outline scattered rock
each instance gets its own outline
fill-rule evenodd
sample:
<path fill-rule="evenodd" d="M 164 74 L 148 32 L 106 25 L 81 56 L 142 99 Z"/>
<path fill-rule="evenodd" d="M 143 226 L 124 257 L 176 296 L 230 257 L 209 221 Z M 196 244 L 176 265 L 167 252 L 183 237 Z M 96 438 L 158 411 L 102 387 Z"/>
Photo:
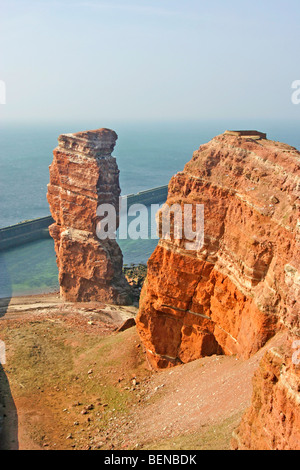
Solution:
<path fill-rule="evenodd" d="M 277 197 L 273 195 L 270 199 L 270 202 L 273 204 L 278 204 L 280 202 L 278 198 Z"/>
<path fill-rule="evenodd" d="M 117 332 L 122 332 L 126 330 L 135 326 L 136 324 L 135 319 L 133 318 L 128 318 L 128 319 L 124 321 L 124 322 L 117 330 Z"/>

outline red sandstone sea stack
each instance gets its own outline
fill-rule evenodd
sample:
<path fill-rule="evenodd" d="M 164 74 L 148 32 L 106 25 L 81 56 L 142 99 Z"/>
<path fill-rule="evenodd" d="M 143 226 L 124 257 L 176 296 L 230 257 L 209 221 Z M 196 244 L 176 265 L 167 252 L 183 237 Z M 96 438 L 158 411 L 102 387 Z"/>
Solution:
<path fill-rule="evenodd" d="M 52 216 L 56 222 L 50 227 L 50 233 L 54 240 L 59 272 L 59 279 L 61 294 L 66 301 L 102 301 L 118 304 L 126 304 L 129 300 L 130 288 L 122 273 L 123 258 L 122 253 L 116 241 L 109 239 L 100 241 L 96 235 L 97 217 L 96 213 L 98 205 L 105 203 L 113 204 L 118 215 L 118 208 L 120 192 L 118 167 L 115 158 L 111 155 L 117 139 L 117 135 L 114 131 L 107 129 L 101 129 L 90 131 L 61 135 L 58 140 L 59 145 L 53 152 L 54 158 L 50 168 L 50 182 L 47 196 Z"/>

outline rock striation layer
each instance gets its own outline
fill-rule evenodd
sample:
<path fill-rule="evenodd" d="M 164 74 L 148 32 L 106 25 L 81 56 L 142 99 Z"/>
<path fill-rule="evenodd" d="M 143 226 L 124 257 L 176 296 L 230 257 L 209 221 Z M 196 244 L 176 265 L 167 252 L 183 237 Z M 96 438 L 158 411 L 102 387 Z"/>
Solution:
<path fill-rule="evenodd" d="M 161 238 L 156 249 L 148 261 L 148 272 L 141 296 L 137 327 L 151 364 L 156 368 L 163 368 L 191 361 L 207 355 L 218 354 L 237 355 L 246 359 L 256 352 L 280 329 L 287 329 L 293 338 L 299 335 L 300 258 L 299 253 L 300 224 L 299 219 L 300 169 L 300 154 L 296 149 L 285 144 L 268 140 L 265 133 L 254 131 L 226 131 L 198 149 L 184 169 L 173 177 L 169 184 L 167 205 L 203 204 L 205 221 L 204 244 L 199 250 L 187 250 L 186 238 L 178 239 L 171 233 L 170 239 Z M 164 208 L 159 216 L 161 224 L 165 212 Z"/>
<path fill-rule="evenodd" d="M 96 211 L 98 206 L 105 203 L 114 205 L 118 217 L 120 189 L 119 182 L 119 172 L 116 160 L 111 154 L 113 150 L 118 136 L 114 131 L 106 129 L 60 135 L 58 139 L 58 146 L 53 153 L 54 157 L 50 169 L 50 182 L 47 196 L 52 216 L 55 222 L 50 228 L 50 234 L 54 240 L 58 266 L 61 295 L 66 301 L 104 301 L 117 304 L 128 304 L 129 286 L 122 273 L 123 260 L 122 253 L 117 243 L 114 239 L 99 240 L 96 235 L 96 228 L 98 220 Z"/>

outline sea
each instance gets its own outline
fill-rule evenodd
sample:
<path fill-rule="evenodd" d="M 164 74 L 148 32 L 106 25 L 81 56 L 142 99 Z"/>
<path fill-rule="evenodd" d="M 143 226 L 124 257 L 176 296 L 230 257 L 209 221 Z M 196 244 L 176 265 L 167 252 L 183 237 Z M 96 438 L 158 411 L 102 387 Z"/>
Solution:
<path fill-rule="evenodd" d="M 46 194 L 53 149 L 57 146 L 57 138 L 61 134 L 105 127 L 115 130 L 118 135 L 118 140 L 113 154 L 116 158 L 120 171 L 120 183 L 123 196 L 167 184 L 172 176 L 183 169 L 185 164 L 191 159 L 194 151 L 217 135 L 222 133 L 227 129 L 254 129 L 267 133 L 269 139 L 284 142 L 300 150 L 300 140 L 299 121 L 263 119 L 232 119 L 206 120 L 202 119 L 191 121 L 145 122 L 89 121 L 61 123 L 0 123 L 0 228 L 10 226 L 24 221 L 46 216 L 50 214 Z M 0 252 L 0 298 L 20 295 L 45 293 L 58 290 L 58 274 L 53 243 L 52 239 L 45 239 Z M 157 243 L 157 239 L 119 240 L 124 259 L 124 265 L 146 263 Z"/>

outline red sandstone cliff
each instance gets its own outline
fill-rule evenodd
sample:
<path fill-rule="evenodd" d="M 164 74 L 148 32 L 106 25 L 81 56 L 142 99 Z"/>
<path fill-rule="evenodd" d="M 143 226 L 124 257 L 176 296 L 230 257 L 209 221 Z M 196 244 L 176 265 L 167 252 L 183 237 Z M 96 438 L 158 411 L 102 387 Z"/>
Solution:
<path fill-rule="evenodd" d="M 150 362 L 156 366 L 162 367 L 221 352 L 248 357 L 259 349 L 280 328 L 287 326 L 297 330 L 299 326 L 299 230 L 299 151 L 284 144 L 267 140 L 264 134 L 244 135 L 227 132 L 201 147 L 182 171 L 173 177 L 169 183 L 168 206 L 177 203 L 204 204 L 205 222 L 205 236 L 204 245 L 200 251 L 189 251 L 185 249 L 185 240 L 160 240 L 157 248 L 148 262 L 148 278 L 142 293 L 138 322 L 138 329 L 146 347 Z"/>
<path fill-rule="evenodd" d="M 263 449 L 300 448 L 300 367 L 292 362 L 292 343 L 300 337 L 300 267 L 299 244 L 300 237 L 299 206 L 300 184 L 300 152 L 285 144 L 267 140 L 265 135 L 254 131 L 234 132 L 227 131 L 201 147 L 182 171 L 170 180 L 167 204 L 204 204 L 205 224 L 204 246 L 197 251 L 186 250 L 185 240 L 161 239 L 148 264 L 148 275 L 142 291 L 137 326 L 152 367 L 162 368 L 191 361 L 203 356 L 222 353 L 247 358 L 257 351 L 279 330 L 286 330 L 286 341 L 280 350 L 268 351 L 255 375 L 252 404 L 235 435 L 232 447 L 244 449 Z M 164 209 L 160 216 L 160 223 L 165 215 Z"/>
<path fill-rule="evenodd" d="M 118 214 L 118 203 L 120 194 L 119 177 L 119 172 L 115 158 L 111 156 L 117 137 L 116 133 L 108 129 L 61 135 L 58 140 L 59 144 L 53 153 L 54 157 L 50 169 L 50 182 L 47 196 L 52 216 L 56 222 L 50 228 L 50 233 L 55 242 L 61 294 L 67 301 L 86 301 L 95 300 L 121 304 L 128 302 L 129 287 L 122 273 L 123 260 L 121 251 L 115 240 L 99 240 L 96 235 L 97 216 L 96 211 L 99 204 L 108 203 L 113 204 Z"/>

